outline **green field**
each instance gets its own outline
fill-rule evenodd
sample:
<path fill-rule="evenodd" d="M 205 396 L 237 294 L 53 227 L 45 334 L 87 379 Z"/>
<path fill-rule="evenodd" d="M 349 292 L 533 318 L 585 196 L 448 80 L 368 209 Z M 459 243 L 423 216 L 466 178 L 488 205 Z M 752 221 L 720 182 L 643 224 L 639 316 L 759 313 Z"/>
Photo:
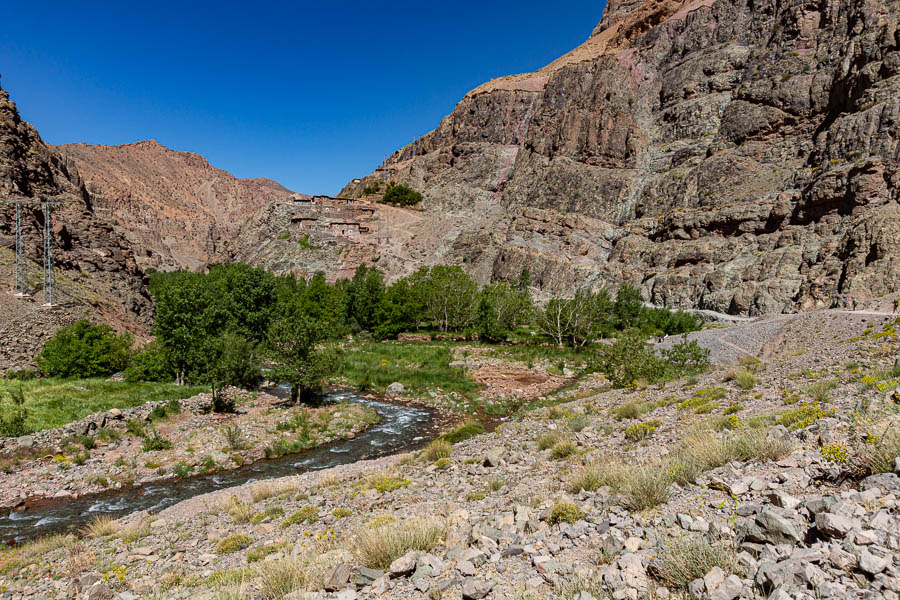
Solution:
<path fill-rule="evenodd" d="M 455 392 L 465 395 L 473 393 L 478 389 L 477 384 L 460 368 L 448 365 L 453 359 L 452 350 L 446 346 L 412 342 L 375 342 L 361 344 L 345 349 L 343 364 L 335 378 L 338 382 L 348 384 L 363 390 L 382 392 L 393 382 L 401 382 L 412 395 L 420 395 L 432 390 L 440 389 L 446 392 Z"/>
<path fill-rule="evenodd" d="M 26 423 L 27 430 L 35 431 L 57 427 L 80 419 L 89 414 L 116 408 L 120 409 L 137 406 L 150 401 L 165 401 L 190 397 L 208 389 L 200 386 L 179 386 L 174 384 L 109 382 L 103 378 L 67 380 L 48 378 L 23 381 L 0 379 L 0 410 L 7 410 L 10 393 L 21 387 L 25 397 L 28 416 Z"/>

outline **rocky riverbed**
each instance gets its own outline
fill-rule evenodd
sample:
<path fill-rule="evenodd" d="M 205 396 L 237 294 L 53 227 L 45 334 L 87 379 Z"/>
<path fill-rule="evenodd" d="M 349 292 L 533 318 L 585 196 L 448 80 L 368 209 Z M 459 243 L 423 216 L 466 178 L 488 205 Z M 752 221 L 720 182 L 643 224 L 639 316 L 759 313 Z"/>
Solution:
<path fill-rule="evenodd" d="M 234 413 L 215 413 L 210 410 L 212 400 L 209 393 L 170 403 L 149 403 L 133 409 L 107 411 L 55 430 L 46 430 L 24 438 L 7 440 L 5 455 L 0 461 L 0 506 L 12 507 L 39 498 L 68 498 L 181 477 L 230 469 L 264 458 L 313 447 L 336 440 L 354 437 L 379 419 L 371 407 L 345 402 L 318 407 L 286 406 L 283 399 L 268 393 L 252 393 L 228 390 L 235 398 L 236 408 Z"/>
<path fill-rule="evenodd" d="M 832 315 L 822 313 L 793 320 L 790 337 L 772 340 L 764 363 L 748 360 L 664 385 L 596 393 L 572 390 L 557 398 L 560 404 L 536 410 L 487 434 L 420 452 L 360 462 L 283 479 L 253 483 L 196 497 L 153 514 L 139 513 L 117 522 L 98 522 L 81 537 L 57 537 L 18 548 L 0 557 L 0 582 L 6 598 L 179 598 L 398 599 L 689 598 L 732 600 L 739 598 L 897 598 L 900 593 L 900 453 L 896 358 L 898 323 L 887 316 L 829 321 Z"/>

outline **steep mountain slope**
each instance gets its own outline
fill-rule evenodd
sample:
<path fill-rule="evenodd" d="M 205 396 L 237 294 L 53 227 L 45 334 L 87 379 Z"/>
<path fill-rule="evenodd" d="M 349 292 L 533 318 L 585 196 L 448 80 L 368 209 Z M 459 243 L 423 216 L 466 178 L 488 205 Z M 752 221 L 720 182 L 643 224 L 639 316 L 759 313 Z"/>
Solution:
<path fill-rule="evenodd" d="M 145 332 L 151 309 L 151 301 L 144 285 L 144 276 L 126 243 L 114 232 L 112 227 L 96 215 L 89 195 L 78 174 L 41 139 L 34 127 L 22 120 L 8 93 L 0 87 L 0 203 L 0 279 L 0 369 L 20 366 L 28 362 L 45 338 L 61 325 L 78 318 L 86 311 L 122 329 L 128 329 L 140 335 Z M 6 200 L 53 200 L 61 203 L 52 210 L 54 257 L 56 273 L 54 302 L 60 305 L 54 308 L 42 308 L 41 275 L 43 251 L 44 211 L 40 206 L 23 207 L 23 227 L 27 267 L 26 278 L 32 299 L 14 299 L 15 209 Z"/>
<path fill-rule="evenodd" d="M 900 287 L 900 40 L 896 4 L 890 0 L 847 0 L 785 3 L 738 0 L 610 1 L 604 16 L 586 43 L 538 72 L 493 80 L 470 92 L 436 130 L 393 154 L 375 173 L 347 186 L 341 195 L 360 195 L 365 185 L 386 178 L 407 182 L 425 194 L 424 212 L 401 248 L 380 252 L 379 261 L 400 273 L 426 262 L 457 262 L 484 280 L 509 276 L 528 266 L 535 284 L 547 291 L 570 291 L 579 285 L 602 286 L 628 281 L 639 285 L 648 301 L 751 315 L 841 305 Z"/>
<path fill-rule="evenodd" d="M 236 237 L 241 228 L 253 215 L 274 202 L 291 196 L 292 192 L 275 182 L 264 178 L 240 179 L 210 165 L 206 158 L 194 153 L 171 150 L 152 140 L 117 146 L 77 144 L 58 146 L 57 150 L 75 165 L 86 181 L 98 212 L 112 222 L 117 232 L 126 237 L 138 251 L 137 259 L 141 266 L 162 269 L 186 268 L 196 269 L 205 267 L 208 263 L 229 258 L 228 243 Z"/>

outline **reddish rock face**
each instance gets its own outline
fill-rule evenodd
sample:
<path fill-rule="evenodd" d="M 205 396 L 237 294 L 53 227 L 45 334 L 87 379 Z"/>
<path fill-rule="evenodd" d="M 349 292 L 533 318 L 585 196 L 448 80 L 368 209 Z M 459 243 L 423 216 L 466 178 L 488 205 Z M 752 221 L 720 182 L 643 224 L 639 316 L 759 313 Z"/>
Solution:
<path fill-rule="evenodd" d="M 341 195 L 359 195 L 367 184 L 387 178 L 405 181 L 424 194 L 424 211 L 395 247 L 377 251 L 378 265 L 392 265 L 397 275 L 429 262 L 459 262 L 483 280 L 511 276 L 528 266 L 534 282 L 547 292 L 569 292 L 581 285 L 599 286 L 631 281 L 654 303 L 746 314 L 802 310 L 859 300 L 900 288 L 900 37 L 896 11 L 887 0 L 850 0 L 802 6 L 741 0 L 653 1 L 610 2 L 603 20 L 585 44 L 536 73 L 495 79 L 470 92 L 434 131 L 397 152 L 376 173 L 348 185 Z"/>
<path fill-rule="evenodd" d="M 57 150 L 76 165 L 86 182 L 97 212 L 109 220 L 117 231 L 129 240 L 137 252 L 137 261 L 141 266 L 164 270 L 177 269 L 202 269 L 211 263 L 230 259 L 230 244 L 252 217 L 273 203 L 291 196 L 291 192 L 276 182 L 266 179 L 240 179 L 210 165 L 204 157 L 194 153 L 171 150 L 152 140 L 119 146 L 103 146 L 80 144 L 58 146 Z"/>
<path fill-rule="evenodd" d="M 45 144 L 33 127 L 21 119 L 7 92 L 0 88 L 0 200 L 53 200 L 59 203 L 52 210 L 55 277 L 54 302 L 58 307 L 50 309 L 41 308 L 43 297 L 41 281 L 43 254 L 44 210 L 38 206 L 24 206 L 23 211 L 23 229 L 27 264 L 26 280 L 33 299 L 13 299 L 14 282 L 15 212 L 10 204 L 0 204 L 0 370 L 27 365 L 46 339 L 60 326 L 81 317 L 85 312 L 141 336 L 146 333 L 152 310 L 150 298 L 144 284 L 144 274 L 135 262 L 132 250 L 110 225 L 96 215 L 86 188 L 72 165 Z"/>

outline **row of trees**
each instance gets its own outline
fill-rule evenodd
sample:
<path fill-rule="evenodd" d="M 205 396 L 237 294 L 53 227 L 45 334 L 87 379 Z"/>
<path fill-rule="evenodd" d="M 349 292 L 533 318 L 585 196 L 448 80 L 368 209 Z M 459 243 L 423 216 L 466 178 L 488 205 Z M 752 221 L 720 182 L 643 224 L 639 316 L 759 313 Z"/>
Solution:
<path fill-rule="evenodd" d="M 108 328 L 83 321 L 65 329 L 47 343 L 38 362 L 43 371 L 60 376 L 96 376 L 124 369 L 128 380 L 191 382 L 210 385 L 215 392 L 226 385 L 253 387 L 260 381 L 263 364 L 271 365 L 270 378 L 291 383 L 293 401 L 318 388 L 321 381 L 339 365 L 338 345 L 325 342 L 365 331 L 378 338 L 392 338 L 405 331 L 428 330 L 459 333 L 491 342 L 506 342 L 522 325 L 542 334 L 538 339 L 578 348 L 619 331 L 680 334 L 700 327 L 697 319 L 684 313 L 645 307 L 635 287 L 622 285 L 614 297 L 607 291 L 580 291 L 572 298 L 553 298 L 542 307 L 536 306 L 529 293 L 530 277 L 526 270 L 514 281 L 498 281 L 480 288 L 459 266 L 427 266 L 387 286 L 380 270 L 360 265 L 353 277 L 329 284 L 320 272 L 308 280 L 279 276 L 242 264 L 212 266 L 208 273 L 152 272 L 150 288 L 156 299 L 155 341 L 133 356 L 129 353 L 130 337 L 116 335 Z"/>

